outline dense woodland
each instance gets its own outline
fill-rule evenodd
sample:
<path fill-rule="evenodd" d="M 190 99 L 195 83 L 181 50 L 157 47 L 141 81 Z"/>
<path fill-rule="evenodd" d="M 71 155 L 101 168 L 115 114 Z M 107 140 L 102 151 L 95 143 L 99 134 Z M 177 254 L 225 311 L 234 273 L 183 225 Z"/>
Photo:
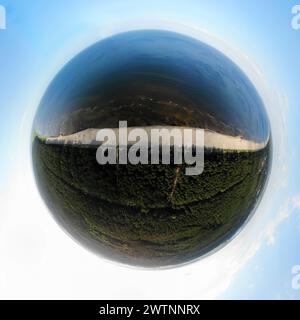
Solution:
<path fill-rule="evenodd" d="M 96 160 L 96 149 L 79 147 L 47 144 L 36 137 L 33 144 L 33 151 L 37 180 L 43 196 L 56 217 L 74 237 L 81 239 L 93 246 L 95 250 L 102 249 L 104 254 L 110 251 L 122 260 L 131 259 L 142 265 L 166 265 L 185 261 L 205 253 L 230 237 L 242 224 L 252 211 L 263 188 L 268 173 L 268 148 L 255 152 L 238 152 L 214 150 L 206 150 L 204 172 L 197 176 L 188 176 L 184 174 L 185 165 L 109 165 L 99 165 Z"/>

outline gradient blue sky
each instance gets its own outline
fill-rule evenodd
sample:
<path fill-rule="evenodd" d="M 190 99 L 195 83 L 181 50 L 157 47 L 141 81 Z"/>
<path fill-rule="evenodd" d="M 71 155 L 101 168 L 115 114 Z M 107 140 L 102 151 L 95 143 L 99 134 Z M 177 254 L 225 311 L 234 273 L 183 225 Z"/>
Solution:
<path fill-rule="evenodd" d="M 4 262 L 0 267 L 0 297 L 109 298 L 186 298 L 269 298 L 300 299 L 300 291 L 292 288 L 292 267 L 300 264 L 300 172 L 299 168 L 300 150 L 299 106 L 300 98 L 300 32 L 291 28 L 291 8 L 300 1 L 272 0 L 235 0 L 129 1 L 37 0 L 0 0 L 0 5 L 6 6 L 7 28 L 0 31 L 0 141 L 2 148 L 0 163 L 0 254 Z M 267 106 L 273 127 L 275 150 L 270 190 L 266 194 L 257 219 L 237 238 L 231 248 L 226 248 L 208 261 L 199 261 L 190 266 L 169 271 L 138 271 L 109 264 L 82 249 L 65 235 L 49 217 L 32 182 L 29 153 L 29 136 L 32 117 L 46 86 L 64 64 L 85 47 L 106 36 L 123 30 L 155 26 L 187 33 L 189 29 L 194 34 L 204 32 L 220 40 L 231 48 L 244 54 L 263 74 L 270 96 L 274 95 L 274 101 Z M 155 280 L 170 286 L 168 290 L 149 284 Z M 99 273 L 99 267 L 108 279 L 118 279 L 118 283 L 113 281 L 104 283 Z M 92 284 L 84 283 L 85 271 L 91 273 Z M 106 297 L 97 288 L 98 280 L 105 287 Z M 70 275 L 70 270 L 79 260 L 80 264 Z M 145 292 L 142 287 L 146 282 L 150 288 Z M 55 262 L 59 261 L 61 268 L 55 268 Z M 213 263 L 218 266 L 211 271 Z M 45 281 L 43 287 L 37 282 Z M 127 281 L 133 283 L 130 289 Z M 76 279 L 78 286 L 71 279 Z M 118 289 L 120 293 L 113 293 Z"/>

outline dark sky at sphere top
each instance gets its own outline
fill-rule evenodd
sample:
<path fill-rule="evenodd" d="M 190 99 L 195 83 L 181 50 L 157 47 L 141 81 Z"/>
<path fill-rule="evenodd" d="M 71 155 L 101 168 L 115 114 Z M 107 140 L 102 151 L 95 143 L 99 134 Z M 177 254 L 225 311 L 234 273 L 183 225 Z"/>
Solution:
<path fill-rule="evenodd" d="M 66 65 L 51 82 L 42 99 L 37 112 L 33 130 L 43 136 L 55 136 L 61 134 L 69 134 L 90 128 L 118 127 L 118 120 L 127 120 L 129 126 L 164 125 L 177 125 L 204 128 L 230 135 L 240 135 L 248 139 L 260 142 L 268 140 L 270 133 L 269 121 L 263 103 L 256 90 L 247 77 L 235 64 L 222 53 L 198 40 L 173 32 L 154 30 L 141 30 L 122 33 L 102 40 L 81 52 Z"/>

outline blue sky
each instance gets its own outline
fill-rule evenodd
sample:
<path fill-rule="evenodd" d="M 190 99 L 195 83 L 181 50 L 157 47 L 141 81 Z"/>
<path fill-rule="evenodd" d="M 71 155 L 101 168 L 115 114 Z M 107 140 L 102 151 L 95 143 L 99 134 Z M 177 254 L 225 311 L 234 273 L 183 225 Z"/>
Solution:
<path fill-rule="evenodd" d="M 5 262 L 0 268 L 0 297 L 36 297 L 39 290 L 41 297 L 81 297 L 82 288 L 89 292 L 86 297 L 105 298 L 150 297 L 199 298 L 273 298 L 300 299 L 300 290 L 294 290 L 291 285 L 292 277 L 291 270 L 294 265 L 300 264 L 300 183 L 299 161 L 300 155 L 299 124 L 300 112 L 298 104 L 300 100 L 299 82 L 300 78 L 300 31 L 291 28 L 291 9 L 298 1 L 270 0 L 178 1 L 152 1 L 134 0 L 112 1 L 54 0 L 13 0 L 0 0 L 0 4 L 6 8 L 7 27 L 0 31 L 0 141 L 2 148 L 0 163 L 0 253 Z M 63 65 L 75 55 L 89 45 L 102 38 L 120 31 L 147 27 L 170 29 L 192 35 L 201 34 L 214 39 L 217 47 L 221 42 L 228 46 L 234 58 L 236 52 L 242 53 L 241 66 L 251 65 L 259 68 L 257 79 L 263 74 L 270 102 L 267 107 L 270 117 L 273 122 L 274 149 L 274 164 L 268 192 L 251 224 L 223 251 L 210 258 L 176 270 L 157 272 L 134 271 L 104 262 L 85 251 L 66 236 L 53 222 L 39 197 L 32 178 L 29 153 L 29 136 L 34 112 L 47 85 Z M 113 296 L 114 283 L 96 276 L 100 267 L 109 279 L 119 279 L 120 294 Z M 169 285 L 169 290 L 161 288 L 157 293 L 157 286 L 151 284 L 153 278 Z M 95 284 L 86 285 L 82 278 L 88 269 Z M 97 281 L 108 288 L 105 296 L 97 290 Z M 69 273 L 70 267 L 79 261 L 81 266 Z M 59 270 L 51 261 L 59 260 L 63 266 Z M 140 283 L 148 283 L 149 289 L 144 292 Z M 75 276 L 79 285 L 70 284 Z M 135 282 L 129 290 L 128 281 Z M 65 258 L 66 249 L 70 254 Z M 43 287 L 37 282 L 43 282 Z"/>

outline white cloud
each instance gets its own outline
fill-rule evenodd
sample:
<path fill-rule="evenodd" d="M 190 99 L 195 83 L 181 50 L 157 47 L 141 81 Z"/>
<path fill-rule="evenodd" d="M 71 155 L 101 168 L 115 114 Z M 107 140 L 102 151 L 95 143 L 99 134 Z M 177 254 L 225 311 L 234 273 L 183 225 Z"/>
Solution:
<path fill-rule="evenodd" d="M 270 245 L 274 245 L 275 241 L 275 236 L 276 230 L 281 223 L 282 223 L 290 217 L 295 211 L 295 209 L 300 209 L 300 195 L 295 195 L 294 197 L 288 198 L 279 210 L 278 214 L 272 219 L 270 221 L 267 226 L 266 231 L 267 243 Z"/>
<path fill-rule="evenodd" d="M 298 196 L 294 196 L 292 199 L 292 202 L 293 208 L 300 209 L 300 195 L 296 195 Z"/>
<path fill-rule="evenodd" d="M 286 202 L 279 210 L 278 214 L 272 219 L 270 221 L 267 226 L 266 231 L 267 243 L 270 245 L 274 245 L 275 243 L 275 232 L 278 226 L 289 217 L 292 211 L 290 202 L 291 203 L 290 199 L 286 201 Z"/>

